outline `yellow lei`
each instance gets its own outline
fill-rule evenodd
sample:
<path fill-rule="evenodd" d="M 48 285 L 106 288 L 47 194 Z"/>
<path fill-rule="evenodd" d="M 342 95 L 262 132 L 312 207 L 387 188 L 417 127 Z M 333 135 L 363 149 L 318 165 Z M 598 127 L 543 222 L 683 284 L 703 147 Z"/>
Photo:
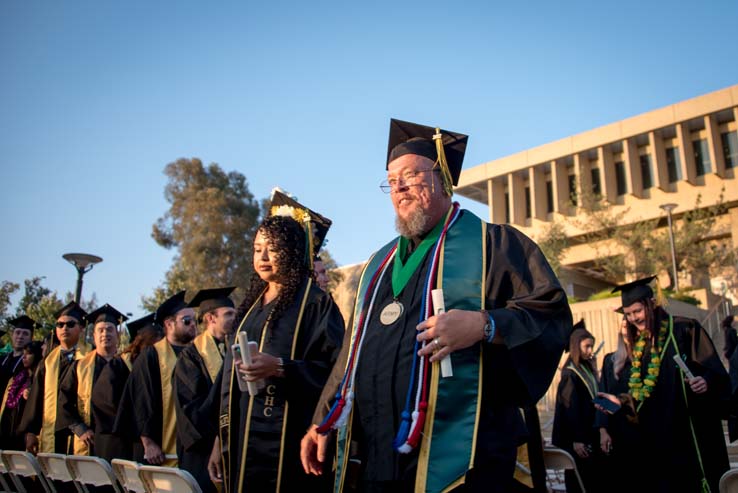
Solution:
<path fill-rule="evenodd" d="M 661 324 L 658 335 L 655 347 L 651 347 L 651 358 L 647 368 L 646 377 L 642 379 L 642 359 L 646 343 L 646 339 L 647 331 L 643 331 L 635 344 L 633 352 L 633 360 L 631 370 L 631 374 L 628 385 L 630 394 L 634 400 L 641 403 L 651 395 L 657 383 L 659 374 L 662 355 L 668 327 L 668 323 L 665 319 Z"/>

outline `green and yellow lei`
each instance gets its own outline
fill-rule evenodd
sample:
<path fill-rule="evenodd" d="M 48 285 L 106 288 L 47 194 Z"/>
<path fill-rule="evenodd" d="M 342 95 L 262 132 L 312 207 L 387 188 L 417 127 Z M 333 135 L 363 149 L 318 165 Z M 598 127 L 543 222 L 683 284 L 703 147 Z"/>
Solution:
<path fill-rule="evenodd" d="M 641 403 L 651 395 L 657 383 L 660 370 L 660 365 L 668 328 L 668 323 L 665 319 L 661 324 L 658 335 L 655 347 L 651 347 L 651 358 L 648 365 L 645 379 L 642 378 L 642 359 L 646 344 L 646 336 L 650 333 L 643 330 L 634 346 L 631 373 L 628 385 L 630 394 L 634 400 Z"/>

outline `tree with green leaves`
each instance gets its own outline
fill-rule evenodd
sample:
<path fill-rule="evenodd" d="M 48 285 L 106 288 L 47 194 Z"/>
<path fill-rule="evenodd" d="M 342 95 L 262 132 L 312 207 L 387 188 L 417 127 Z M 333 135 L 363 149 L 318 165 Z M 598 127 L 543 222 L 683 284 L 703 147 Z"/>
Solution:
<path fill-rule="evenodd" d="M 164 193 L 170 209 L 153 225 L 152 236 L 160 246 L 177 252 L 163 282 L 151 295 L 142 297 L 142 307 L 152 312 L 165 299 L 181 289 L 196 290 L 213 287 L 232 285 L 243 288 L 247 285 L 252 269 L 251 244 L 260 213 L 259 203 L 250 192 L 244 175 L 236 171 L 224 172 L 218 164 L 203 165 L 199 158 L 188 159 L 182 158 L 164 167 L 168 180 Z"/>

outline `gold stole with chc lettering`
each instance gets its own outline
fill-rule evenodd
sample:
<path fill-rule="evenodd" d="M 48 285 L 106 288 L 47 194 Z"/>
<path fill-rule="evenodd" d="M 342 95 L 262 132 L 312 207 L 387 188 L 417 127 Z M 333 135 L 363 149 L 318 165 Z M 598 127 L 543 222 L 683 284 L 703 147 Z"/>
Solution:
<path fill-rule="evenodd" d="M 174 407 L 172 380 L 173 373 L 177 358 L 167 339 L 163 338 L 158 342 L 153 345 L 157 352 L 160 374 L 162 398 L 162 439 L 161 448 L 166 457 L 165 462 L 161 465 L 169 467 L 176 467 L 178 463 L 176 453 L 176 417 Z"/>
<path fill-rule="evenodd" d="M 91 426 L 91 397 L 93 382 L 96 357 L 95 351 L 89 353 L 76 364 L 77 380 L 77 410 L 80 417 L 89 429 Z M 74 439 L 73 451 L 74 455 L 90 455 L 89 447 L 76 435 Z"/>

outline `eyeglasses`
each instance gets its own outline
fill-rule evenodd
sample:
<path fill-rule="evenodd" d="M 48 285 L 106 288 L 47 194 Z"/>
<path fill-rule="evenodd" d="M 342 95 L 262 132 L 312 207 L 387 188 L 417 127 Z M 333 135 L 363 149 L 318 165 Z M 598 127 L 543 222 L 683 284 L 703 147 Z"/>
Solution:
<path fill-rule="evenodd" d="M 180 319 L 183 324 L 183 325 L 188 326 L 194 323 L 195 322 L 193 317 L 189 316 L 184 316 Z"/>
<path fill-rule="evenodd" d="M 66 322 L 57 322 L 56 324 L 56 328 L 62 328 L 66 326 L 66 328 L 71 328 L 75 327 L 78 323 L 77 321 L 68 321 Z"/>
<path fill-rule="evenodd" d="M 422 173 L 438 171 L 438 168 L 430 168 L 411 171 L 405 171 L 399 178 L 395 177 L 391 177 L 381 183 L 380 188 L 383 192 L 388 194 L 402 186 L 406 187 L 417 186 L 423 184 L 423 177 Z"/>

